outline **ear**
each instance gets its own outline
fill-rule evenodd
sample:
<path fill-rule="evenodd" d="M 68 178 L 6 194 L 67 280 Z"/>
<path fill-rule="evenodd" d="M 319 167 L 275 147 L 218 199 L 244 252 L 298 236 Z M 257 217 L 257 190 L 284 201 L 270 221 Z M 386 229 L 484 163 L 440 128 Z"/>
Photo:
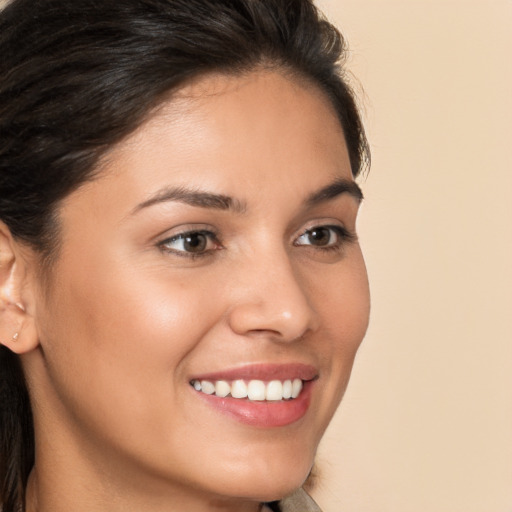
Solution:
<path fill-rule="evenodd" d="M 38 346 L 38 338 L 33 315 L 33 307 L 31 289 L 30 279 L 34 276 L 35 272 L 29 272 L 30 262 L 26 256 L 27 249 L 22 247 L 13 237 L 6 225 L 0 221 L 0 345 L 4 345 L 12 351 L 18 354 L 29 352 Z"/>

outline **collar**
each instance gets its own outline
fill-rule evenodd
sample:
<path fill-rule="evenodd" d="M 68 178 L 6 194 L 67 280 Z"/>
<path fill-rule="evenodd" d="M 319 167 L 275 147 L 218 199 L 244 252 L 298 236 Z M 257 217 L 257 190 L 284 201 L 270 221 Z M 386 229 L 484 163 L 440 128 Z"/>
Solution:
<path fill-rule="evenodd" d="M 277 512 L 321 512 L 321 510 L 311 497 L 301 488 L 280 501 L 269 504 L 270 510 Z"/>

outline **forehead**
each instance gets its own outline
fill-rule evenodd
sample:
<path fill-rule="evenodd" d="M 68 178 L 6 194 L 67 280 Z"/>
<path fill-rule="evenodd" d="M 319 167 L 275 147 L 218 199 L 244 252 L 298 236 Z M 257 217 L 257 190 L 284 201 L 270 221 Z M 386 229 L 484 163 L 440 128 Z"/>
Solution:
<path fill-rule="evenodd" d="M 126 167 L 115 165 L 126 159 L 133 164 L 140 163 L 140 169 L 162 164 L 176 175 L 186 171 L 187 166 L 202 157 L 215 158 L 225 172 L 235 164 L 239 177 L 243 170 L 239 168 L 240 162 L 253 163 L 271 156 L 274 160 L 274 165 L 267 167 L 275 177 L 279 169 L 295 160 L 294 156 L 310 157 L 304 160 L 304 166 L 309 165 L 323 153 L 323 159 L 330 159 L 329 168 L 344 173 L 348 157 L 341 124 L 333 107 L 322 91 L 303 80 L 299 81 L 277 72 L 261 71 L 241 76 L 208 75 L 182 88 L 156 110 L 153 114 L 137 131 L 111 151 L 106 161 L 108 170 L 113 171 Z M 173 153 L 176 159 L 169 159 L 170 154 L 162 161 L 163 153 Z M 213 172 L 213 160 L 209 170 Z"/>
<path fill-rule="evenodd" d="M 186 187 L 230 196 L 248 205 L 255 204 L 261 209 L 280 201 L 301 202 L 314 191 L 339 178 L 352 180 L 349 158 L 341 125 L 329 100 L 315 87 L 276 72 L 260 71 L 241 76 L 212 75 L 204 77 L 184 87 L 158 108 L 134 133 L 111 150 L 103 162 L 98 178 L 77 192 L 87 210 L 95 203 L 98 211 L 107 204 L 124 216 L 164 187 Z"/>

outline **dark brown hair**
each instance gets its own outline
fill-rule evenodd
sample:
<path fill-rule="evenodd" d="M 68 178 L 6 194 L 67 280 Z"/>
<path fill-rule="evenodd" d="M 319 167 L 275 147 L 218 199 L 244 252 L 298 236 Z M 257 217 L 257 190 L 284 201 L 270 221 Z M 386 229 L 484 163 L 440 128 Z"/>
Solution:
<path fill-rule="evenodd" d="M 157 105 L 186 82 L 208 72 L 240 74 L 266 64 L 280 68 L 314 84 L 323 91 L 333 104 L 343 128 L 354 177 L 369 163 L 368 146 L 353 95 L 344 74 L 345 43 L 339 32 L 323 18 L 310 0 L 14 0 L 0 14 L 0 219 L 7 225 L 14 237 L 38 251 L 49 267 L 58 247 L 58 227 L 57 206 L 62 199 L 86 181 L 94 178 L 98 161 L 106 151 L 136 129 Z M 33 463 L 33 429 L 29 399 L 18 358 L 2 345 L 0 353 L 0 502 L 3 512 L 23 511 L 26 482 Z"/>

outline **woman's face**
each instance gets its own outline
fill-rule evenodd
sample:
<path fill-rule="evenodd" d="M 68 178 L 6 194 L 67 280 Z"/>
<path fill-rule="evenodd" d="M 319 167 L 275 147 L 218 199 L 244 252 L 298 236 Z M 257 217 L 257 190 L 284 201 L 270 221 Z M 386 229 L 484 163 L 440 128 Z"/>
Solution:
<path fill-rule="evenodd" d="M 68 196 L 60 209 L 62 246 L 47 287 L 38 286 L 35 317 L 41 346 L 27 358 L 40 450 L 50 444 L 57 466 L 78 468 L 83 480 L 98 474 L 109 489 L 129 488 L 132 493 L 235 497 L 262 500 L 277 499 L 300 485 L 309 472 L 320 439 L 344 393 L 355 355 L 368 324 L 369 298 L 365 265 L 354 233 L 359 201 L 340 124 L 329 102 L 312 86 L 291 81 L 278 72 L 255 72 L 242 77 L 208 76 L 185 88 L 132 135 L 107 155 L 100 176 Z"/>

